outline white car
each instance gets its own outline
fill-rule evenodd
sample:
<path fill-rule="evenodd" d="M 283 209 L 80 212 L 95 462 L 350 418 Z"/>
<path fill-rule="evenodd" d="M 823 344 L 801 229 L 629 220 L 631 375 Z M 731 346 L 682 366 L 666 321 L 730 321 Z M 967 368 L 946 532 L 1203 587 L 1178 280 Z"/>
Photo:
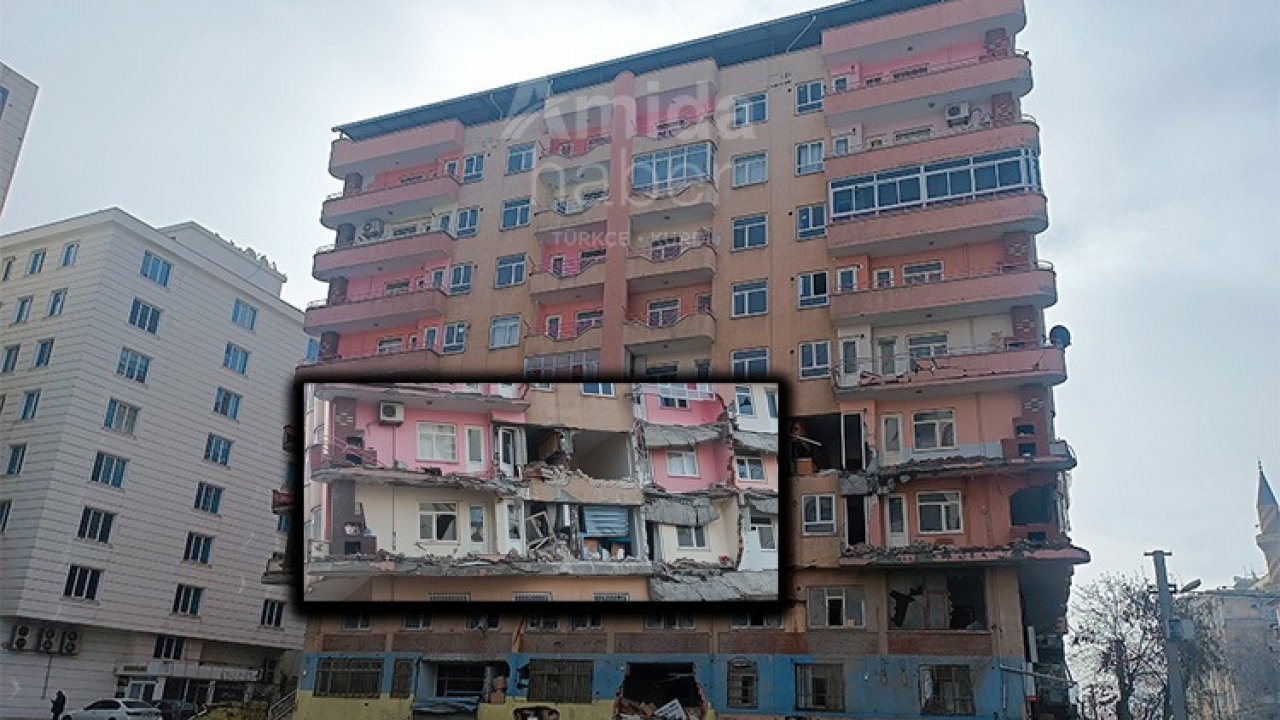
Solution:
<path fill-rule="evenodd" d="M 87 705 L 84 709 L 65 713 L 61 720 L 161 720 L 161 712 L 151 705 L 143 701 L 127 699 L 102 699 Z"/>

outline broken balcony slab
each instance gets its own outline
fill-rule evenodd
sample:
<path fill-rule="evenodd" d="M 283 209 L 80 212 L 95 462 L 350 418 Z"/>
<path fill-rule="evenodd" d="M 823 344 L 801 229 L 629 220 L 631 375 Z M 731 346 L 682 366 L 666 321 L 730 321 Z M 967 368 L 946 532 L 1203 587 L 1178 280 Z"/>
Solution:
<path fill-rule="evenodd" d="M 669 569 L 650 580 L 650 598 L 655 601 L 694 602 L 699 601 L 773 601 L 779 597 L 779 574 L 775 571 L 740 571 L 717 569 L 710 569 L 703 571 L 673 571 Z"/>
<path fill-rule="evenodd" d="M 331 558 L 311 560 L 308 571 L 310 575 L 331 578 L 378 575 L 434 577 L 550 576 L 606 577 L 627 576 L 651 577 L 655 572 L 654 566 L 648 562 L 631 559 L 617 561 L 545 560 L 512 559 L 502 556 L 486 559 L 472 557 L 458 558 L 443 557 L 392 559 Z"/>
<path fill-rule="evenodd" d="M 757 512 L 767 515 L 777 516 L 780 511 L 780 504 L 778 495 L 775 493 L 770 493 L 759 491 L 744 493 L 743 497 L 748 507 Z"/>
<path fill-rule="evenodd" d="M 647 448 L 693 447 L 701 443 L 723 440 L 727 436 L 728 426 L 724 422 L 695 426 L 660 425 L 639 421 L 638 425 L 644 444 Z"/>
<path fill-rule="evenodd" d="M 895 565 L 912 566 L 945 565 L 956 563 L 991 565 L 1005 565 L 1033 561 L 1066 562 L 1072 564 L 1084 564 L 1090 562 L 1090 554 L 1086 550 L 1067 543 L 1032 543 L 1024 541 L 1016 541 L 1005 546 L 991 547 L 958 547 L 943 545 L 915 545 L 900 547 L 891 547 L 859 545 L 844 549 L 838 564 L 845 567 L 857 567 Z"/>
<path fill-rule="evenodd" d="M 963 476 L 978 473 L 985 475 L 1023 474 L 1030 470 L 1045 470 L 1049 471 L 1070 470 L 1076 466 L 1075 457 L 1057 456 L 1018 458 L 963 457 L 952 457 L 910 461 L 860 472 L 846 472 L 826 470 L 810 475 L 816 477 L 837 473 L 839 477 L 840 493 L 844 495 L 884 494 L 899 486 L 919 478 L 943 478 Z"/>
<path fill-rule="evenodd" d="M 778 451 L 778 436 L 774 434 L 734 429 L 732 433 L 735 448 L 776 455 Z"/>
<path fill-rule="evenodd" d="M 525 485 L 518 481 L 486 478 L 477 476 L 454 474 L 435 474 L 419 471 L 364 467 L 335 467 L 316 470 L 312 473 L 312 481 L 320 483 L 347 480 L 368 484 L 392 485 L 403 487 L 457 489 L 491 492 L 501 496 L 515 497 Z"/>
<path fill-rule="evenodd" d="M 650 492 L 646 493 L 645 506 L 645 516 L 648 521 L 660 524 L 683 526 L 704 526 L 719 518 L 720 514 L 713 505 L 709 497 L 703 496 L 682 497 L 678 496 L 662 495 Z"/>
<path fill-rule="evenodd" d="M 536 502 L 594 505 L 639 506 L 644 504 L 644 494 L 635 482 L 630 480 L 605 480 L 592 478 L 578 471 L 543 466 L 537 467 L 532 465 L 526 470 L 527 488 L 526 499 Z"/>

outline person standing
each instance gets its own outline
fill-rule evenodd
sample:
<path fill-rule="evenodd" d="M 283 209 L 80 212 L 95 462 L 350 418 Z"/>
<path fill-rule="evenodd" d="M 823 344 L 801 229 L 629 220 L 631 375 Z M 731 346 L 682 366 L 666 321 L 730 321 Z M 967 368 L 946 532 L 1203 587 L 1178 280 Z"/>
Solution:
<path fill-rule="evenodd" d="M 51 702 L 51 712 L 52 720 L 60 720 L 61 717 L 66 705 L 66 697 L 62 691 L 58 690 L 55 696 Z"/>

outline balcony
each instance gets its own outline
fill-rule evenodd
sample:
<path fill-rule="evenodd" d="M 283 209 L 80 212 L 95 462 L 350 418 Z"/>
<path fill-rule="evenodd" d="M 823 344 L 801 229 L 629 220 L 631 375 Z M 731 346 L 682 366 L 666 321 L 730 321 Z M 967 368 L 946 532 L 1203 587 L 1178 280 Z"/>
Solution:
<path fill-rule="evenodd" d="M 664 149 L 705 141 L 717 142 L 719 136 L 714 113 L 704 113 L 679 116 L 655 122 L 651 128 L 643 128 L 633 140 L 633 155 L 640 155 Z"/>
<path fill-rule="evenodd" d="M 1056 385 L 1066 381 L 1065 354 L 1063 347 L 1051 345 L 995 350 L 988 348 L 948 348 L 945 355 L 923 356 L 900 355 L 855 360 L 842 366 L 835 375 L 835 392 L 838 398 L 864 398 L 872 396 L 879 400 L 931 397 L 961 393 L 966 394 L 1007 390 L 1030 384 Z"/>
<path fill-rule="evenodd" d="M 681 224 L 706 221 L 713 216 L 718 205 L 718 191 L 710 177 L 705 179 L 684 181 L 632 190 L 630 199 L 631 233 L 641 233 Z"/>
<path fill-rule="evenodd" d="M 527 356 L 543 356 L 597 349 L 601 348 L 602 329 L 598 323 L 586 323 L 571 335 L 564 332 L 554 337 L 544 333 L 526 335 L 523 341 L 523 353 Z"/>
<path fill-rule="evenodd" d="M 408 373 L 439 368 L 440 355 L 437 351 L 429 349 L 412 349 L 396 352 L 386 352 L 369 355 L 337 355 L 298 368 L 295 375 L 298 379 L 308 381 L 321 381 L 327 378 L 347 378 L 359 374 Z"/>
<path fill-rule="evenodd" d="M 313 277 L 318 280 L 329 281 L 339 277 L 359 277 L 421 268 L 425 263 L 452 257 L 454 239 L 450 234 L 440 231 L 431 231 L 341 247 L 330 244 L 318 248 L 313 259 Z"/>
<path fill-rule="evenodd" d="M 330 175 L 341 180 L 349 173 L 358 173 L 369 178 L 380 171 L 398 167 L 410 167 L 430 162 L 442 154 L 461 150 L 465 131 L 464 127 L 457 119 L 404 130 L 359 141 L 341 138 L 332 142 L 329 169 Z"/>
<path fill-rule="evenodd" d="M 679 317 L 656 317 L 652 315 L 647 317 L 629 318 L 624 328 L 624 344 L 635 354 L 649 354 L 709 349 L 715 340 L 716 326 L 715 318 L 709 312 L 699 311 Z"/>
<path fill-rule="evenodd" d="M 549 184 L 567 184 L 570 178 L 585 174 L 584 169 L 594 165 L 603 168 L 601 179 L 607 179 L 607 169 L 611 159 L 612 149 L 612 137 L 607 134 L 598 134 L 590 137 L 573 139 L 553 139 L 549 141 L 539 141 L 539 154 L 538 173 L 541 180 Z"/>
<path fill-rule="evenodd" d="M 967 244 L 1013 232 L 1040 233 L 1048 227 L 1047 204 L 1045 197 L 1037 189 L 1021 188 L 994 193 L 953 198 L 867 214 L 832 222 L 828 227 L 828 251 L 834 257 L 863 254 L 873 256 L 904 254 Z"/>
<path fill-rule="evenodd" d="M 354 192 L 334 194 L 327 198 L 322 209 L 321 223 L 332 230 L 343 224 L 351 224 L 358 227 L 367 221 L 376 218 L 391 222 L 429 215 L 435 208 L 457 201 L 460 186 L 457 179 L 440 171 L 425 177 L 386 187 L 372 188 Z"/>
<path fill-rule="evenodd" d="M 1090 562 L 1090 553 L 1065 541 L 1038 545 L 1018 542 L 1005 546 L 981 547 L 958 547 L 947 545 L 917 545 L 893 548 L 878 546 L 866 546 L 845 549 L 838 563 L 843 567 L 927 567 L 934 568 L 958 565 L 983 566 L 1017 565 L 1034 561 L 1080 564 Z M 894 629 L 888 634 L 902 637 L 910 633 L 952 633 L 957 631 L 903 631 Z"/>
<path fill-rule="evenodd" d="M 886 145 L 878 148 L 863 148 L 827 158 L 825 165 L 829 177 L 835 178 L 862 175 L 903 167 L 928 164 L 949 159 L 1024 147 L 1039 148 L 1039 128 L 1032 117 L 1024 115 L 1020 122 L 999 126 L 964 126 L 925 138 Z"/>
<path fill-rule="evenodd" d="M 935 281 L 909 283 L 897 287 L 875 288 L 839 293 L 831 295 L 829 309 L 832 323 L 837 326 L 870 325 L 887 326 L 947 320 L 973 316 L 1005 314 L 1014 306 L 1030 305 L 1042 310 L 1056 303 L 1056 273 L 1048 263 L 1040 262 L 1034 267 L 1002 271 L 980 272 L 959 276 L 944 275 Z"/>
<path fill-rule="evenodd" d="M 716 240 L 710 228 L 704 228 L 689 237 L 670 243 L 632 250 L 628 255 L 626 266 L 629 290 L 633 293 L 644 293 L 663 289 L 707 284 L 711 282 L 716 270 L 717 253 L 715 248 Z"/>
<path fill-rule="evenodd" d="M 1009 36 L 1015 35 L 1026 26 L 1024 0 L 953 0 L 823 31 L 821 50 L 828 68 L 901 55 L 903 45 L 911 44 L 919 54 L 955 43 L 957 37 L 983 38 L 987 31 L 1000 28 L 1006 30 Z"/>
<path fill-rule="evenodd" d="M 552 267 L 541 269 L 531 273 L 529 281 L 530 293 L 534 300 L 544 305 L 549 305 L 578 300 L 596 299 L 603 296 L 605 273 L 603 259 L 593 259 L 580 264 L 577 260 L 567 260 Z"/>
<path fill-rule="evenodd" d="M 1010 91 L 1016 99 L 1026 95 L 1032 89 L 1031 62 L 1023 52 L 1000 57 L 974 57 L 947 63 L 900 70 L 890 74 L 863 77 L 860 84 L 845 91 L 828 95 L 824 100 L 824 111 L 829 128 L 847 127 L 856 123 L 875 123 L 902 114 L 896 107 L 911 102 L 924 111 L 930 102 L 937 107 L 975 97 L 983 97 Z"/>
<path fill-rule="evenodd" d="M 609 197 L 606 191 L 588 193 L 579 198 L 554 201 L 550 207 L 537 210 L 533 222 L 535 233 L 540 236 L 553 235 L 574 228 L 579 228 L 586 232 L 592 229 L 586 226 L 597 226 L 603 232 L 609 209 Z"/>
<path fill-rule="evenodd" d="M 412 291 L 359 295 L 338 299 L 312 302 L 305 311 L 304 330 L 309 334 L 318 334 L 322 332 L 341 332 L 380 327 L 395 327 L 413 324 L 422 318 L 443 316 L 447 296 L 441 288 L 429 287 Z"/>

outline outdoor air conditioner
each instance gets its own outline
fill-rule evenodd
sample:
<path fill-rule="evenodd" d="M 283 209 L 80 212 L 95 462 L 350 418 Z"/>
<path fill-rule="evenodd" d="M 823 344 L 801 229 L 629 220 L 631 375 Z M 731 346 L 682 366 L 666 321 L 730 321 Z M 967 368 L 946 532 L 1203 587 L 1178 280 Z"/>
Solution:
<path fill-rule="evenodd" d="M 379 406 L 379 424 L 403 424 L 405 417 L 405 407 L 402 403 L 386 402 L 381 402 Z"/>
<path fill-rule="evenodd" d="M 26 624 L 15 624 L 12 629 L 11 638 L 8 644 L 7 649 L 14 651 L 27 651 L 32 650 L 35 643 L 35 638 L 37 630 L 34 626 Z"/>
<path fill-rule="evenodd" d="M 64 655 L 77 655 L 80 651 L 80 644 L 81 636 L 79 631 L 75 629 L 66 629 L 61 632 L 58 653 Z"/>
<path fill-rule="evenodd" d="M 378 238 L 383 234 L 384 228 L 383 220 L 375 218 L 368 221 L 362 226 L 362 237 L 367 238 Z"/>
<path fill-rule="evenodd" d="M 966 102 L 961 102 L 948 105 L 944 107 L 944 116 L 948 125 L 951 126 L 968 124 L 971 112 L 970 104 Z"/>

